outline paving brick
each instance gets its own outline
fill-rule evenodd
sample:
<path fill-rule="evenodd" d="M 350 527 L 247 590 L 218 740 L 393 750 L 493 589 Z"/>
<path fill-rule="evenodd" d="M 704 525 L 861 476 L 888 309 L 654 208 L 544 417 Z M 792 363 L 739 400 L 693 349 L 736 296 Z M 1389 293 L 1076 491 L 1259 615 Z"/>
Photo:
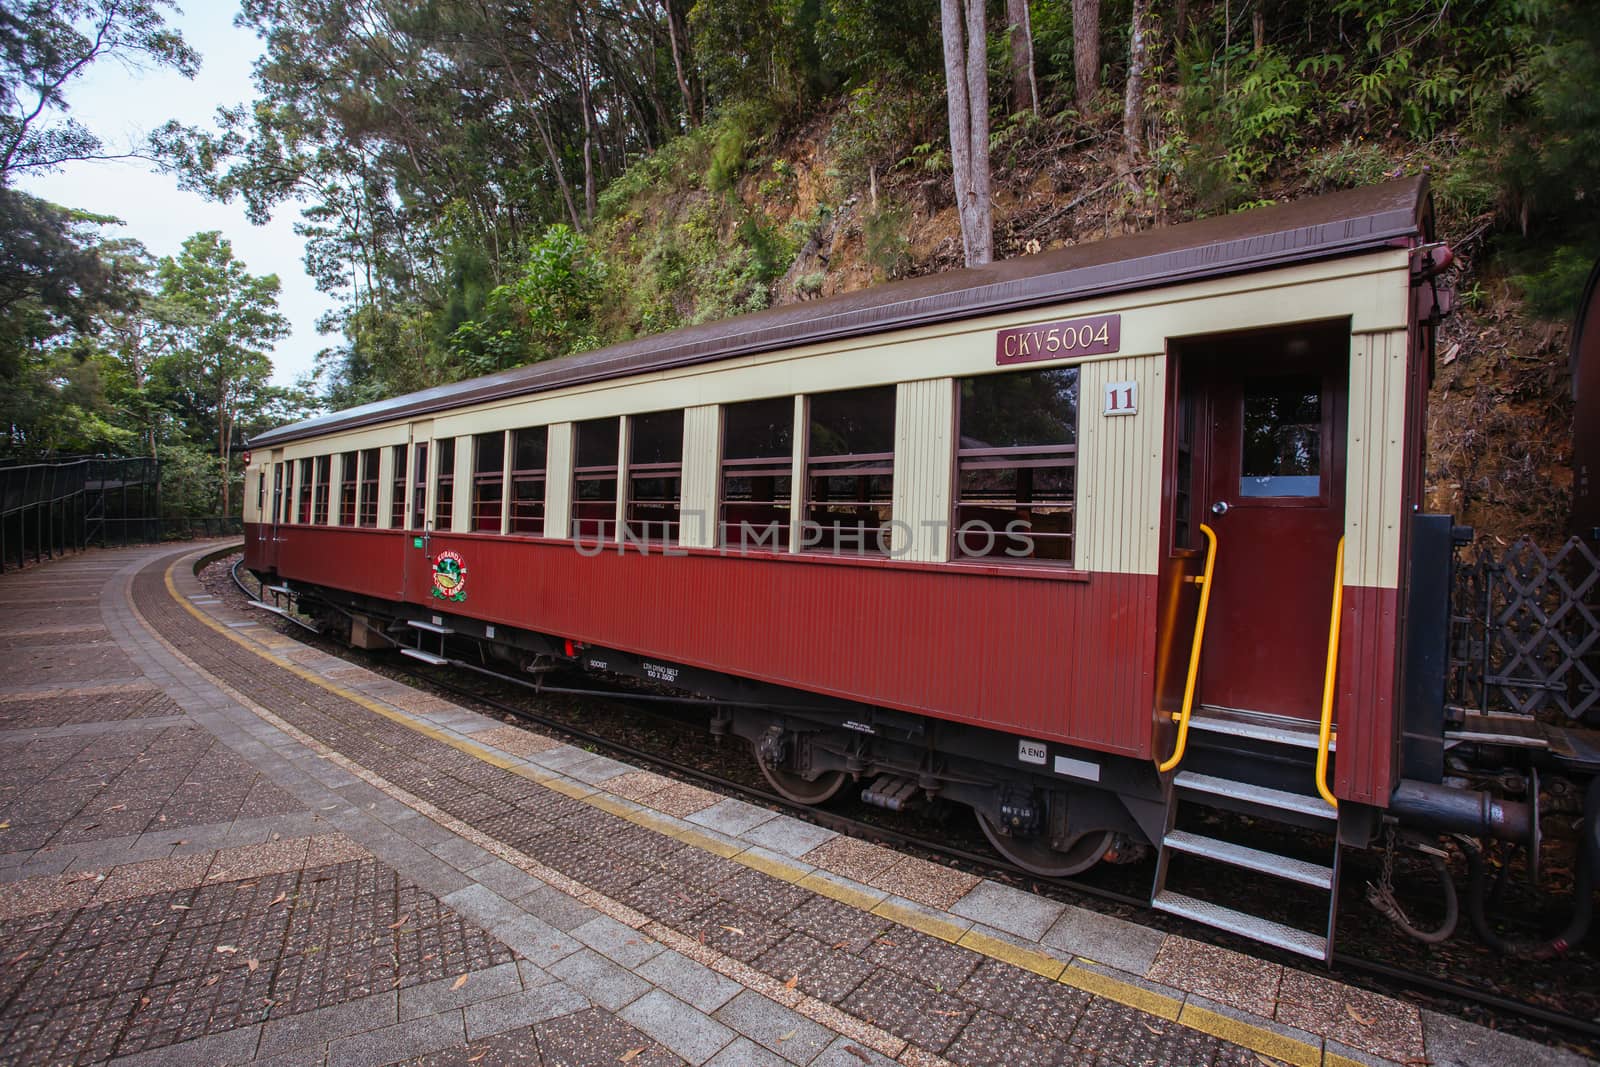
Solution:
<path fill-rule="evenodd" d="M 329 1043 L 327 1067 L 381 1067 L 404 1058 L 465 1044 L 466 1037 L 461 1010 L 448 1012 L 406 1021 L 376 1030 L 335 1040 Z"/>
<path fill-rule="evenodd" d="M 588 1009 L 541 1023 L 534 1028 L 539 1048 L 546 1063 L 552 1067 L 612 1067 L 621 1061 L 637 1067 L 679 1067 L 685 1061 L 653 1039 L 615 1016 L 598 1009 Z"/>
<path fill-rule="evenodd" d="M 738 834 L 743 840 L 790 857 L 800 857 L 838 835 L 833 831 L 784 815 L 780 815 Z"/>
<path fill-rule="evenodd" d="M 464 1009 L 467 1035 L 474 1040 L 585 1009 L 590 1006 L 588 1000 L 577 991 L 559 982 L 469 1005 Z"/>
<path fill-rule="evenodd" d="M 524 986 L 516 962 L 512 961 L 482 970 L 467 972 L 465 984 L 458 984 L 463 976 L 458 975 L 399 990 L 398 1019 L 403 1020 L 434 1014 L 520 991 Z"/>
<path fill-rule="evenodd" d="M 687 817 L 689 822 L 736 837 L 751 829 L 777 817 L 775 813 L 735 799 L 729 798 Z"/>
<path fill-rule="evenodd" d="M 665 992 L 657 989 L 627 1006 L 618 1013 L 620 1018 L 659 1042 L 691 1064 L 703 1064 L 737 1037 L 734 1031 Z"/>
<path fill-rule="evenodd" d="M 1040 940 L 1066 909 L 1062 904 L 985 879 L 951 908 L 954 913 L 1003 931 L 1034 941 Z"/>
<path fill-rule="evenodd" d="M 626 968 L 633 969 L 662 951 L 662 947 L 644 934 L 606 916 L 600 916 L 572 930 L 570 935 Z"/>
<path fill-rule="evenodd" d="M 214 1067 L 219 1064 L 242 1063 L 253 1057 L 261 1035 L 261 1027 L 253 1026 L 207 1036 L 134 1055 L 119 1057 L 111 1061 L 113 1067 Z"/>
<path fill-rule="evenodd" d="M 1136 974 L 1145 974 L 1153 963 L 1166 936 L 1161 932 L 1116 918 L 1069 905 L 1041 940 L 1047 946 Z"/>
<path fill-rule="evenodd" d="M 735 996 L 742 987 L 737 983 L 674 951 L 665 951 L 638 968 L 638 975 L 705 1013 L 713 1012 Z"/>
<path fill-rule="evenodd" d="M 496 858 L 487 863 L 464 872 L 468 877 L 508 899 L 518 901 L 546 884 L 539 879 L 500 859 Z"/>
<path fill-rule="evenodd" d="M 739 1037 L 706 1063 L 708 1067 L 784 1067 L 791 1062 L 761 1047 L 745 1037 Z"/>
<path fill-rule="evenodd" d="M 517 904 L 533 915 L 557 929 L 567 932 L 589 921 L 598 915 L 596 911 L 555 887 L 546 885 L 518 899 Z"/>
<path fill-rule="evenodd" d="M 808 1063 L 823 1051 L 835 1036 L 831 1031 L 753 991 L 744 991 L 715 1013 L 713 1017 L 790 1062 L 802 1064 Z"/>
<path fill-rule="evenodd" d="M 553 964 L 549 973 L 585 995 L 596 1004 L 608 1010 L 615 1011 L 650 991 L 652 987 L 649 982 L 590 949 L 585 949 Z"/>
<path fill-rule="evenodd" d="M 396 993 L 388 992 L 332 1006 L 269 1020 L 262 1028 L 261 1039 L 257 1054 L 262 1057 L 279 1055 L 294 1050 L 315 1046 L 320 1050 L 332 1040 L 389 1026 L 399 1021 L 396 1011 Z"/>

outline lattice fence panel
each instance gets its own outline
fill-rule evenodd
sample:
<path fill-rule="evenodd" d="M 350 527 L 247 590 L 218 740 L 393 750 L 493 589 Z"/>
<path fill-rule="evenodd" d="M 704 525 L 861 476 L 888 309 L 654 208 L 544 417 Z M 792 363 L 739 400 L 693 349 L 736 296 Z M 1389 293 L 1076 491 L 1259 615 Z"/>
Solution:
<path fill-rule="evenodd" d="M 1600 721 L 1600 556 L 1587 542 L 1574 537 L 1550 555 L 1529 540 L 1518 540 L 1502 548 L 1478 546 L 1462 550 L 1457 562 L 1453 607 L 1451 701 L 1473 710 L 1530 715 L 1557 722 Z"/>

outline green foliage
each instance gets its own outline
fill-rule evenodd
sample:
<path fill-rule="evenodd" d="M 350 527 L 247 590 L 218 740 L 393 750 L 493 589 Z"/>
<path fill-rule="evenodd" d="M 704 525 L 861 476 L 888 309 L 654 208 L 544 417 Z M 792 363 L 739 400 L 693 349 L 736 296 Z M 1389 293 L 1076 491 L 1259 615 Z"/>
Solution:
<path fill-rule="evenodd" d="M 594 332 L 598 301 L 606 285 L 607 269 L 586 238 L 563 224 L 553 225 L 533 244 L 519 274 L 512 281 L 494 288 L 485 300 L 481 317 L 461 324 L 452 334 L 451 347 L 463 363 L 459 368 L 462 377 L 523 365 L 593 348 L 599 343 Z"/>
<path fill-rule="evenodd" d="M 910 243 L 906 231 L 910 213 L 904 206 L 891 208 L 886 207 L 867 214 L 863 221 L 863 235 L 866 261 L 885 278 L 892 279 L 902 277 L 911 266 Z"/>
<path fill-rule="evenodd" d="M 843 110 L 837 115 L 829 135 L 829 148 L 835 160 L 834 171 L 843 186 L 842 193 L 864 189 L 873 170 L 881 177 L 921 147 L 948 161 L 948 147 L 942 90 L 927 79 L 884 77 L 867 81 L 849 93 Z"/>
<path fill-rule="evenodd" d="M 105 148 L 95 134 L 71 117 L 51 122 L 48 117 L 67 111 L 66 88 L 99 59 L 109 58 L 128 65 L 146 63 L 173 69 L 190 78 L 198 71 L 199 55 L 185 43 L 180 33 L 166 26 L 164 12 L 176 8 L 172 0 L 18 0 L 0 6 L 0 185 L 21 171 L 50 171 L 67 161 L 103 157 Z"/>

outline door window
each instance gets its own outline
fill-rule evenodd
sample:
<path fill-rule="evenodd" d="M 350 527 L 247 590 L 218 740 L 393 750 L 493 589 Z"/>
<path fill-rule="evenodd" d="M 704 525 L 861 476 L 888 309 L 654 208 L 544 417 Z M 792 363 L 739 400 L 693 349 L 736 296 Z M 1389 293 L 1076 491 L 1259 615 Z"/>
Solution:
<path fill-rule="evenodd" d="M 1255 378 L 1244 383 L 1239 495 L 1246 498 L 1313 498 L 1322 495 L 1323 396 L 1320 379 L 1297 377 Z"/>

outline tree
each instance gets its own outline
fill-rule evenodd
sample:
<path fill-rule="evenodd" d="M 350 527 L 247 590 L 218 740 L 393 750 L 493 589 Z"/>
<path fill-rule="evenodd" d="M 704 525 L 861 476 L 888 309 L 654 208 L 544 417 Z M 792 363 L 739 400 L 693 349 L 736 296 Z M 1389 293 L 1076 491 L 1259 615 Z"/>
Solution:
<path fill-rule="evenodd" d="M 1144 108 L 1144 77 L 1147 64 L 1148 38 L 1148 23 L 1150 12 L 1150 0 L 1132 0 L 1129 65 L 1126 83 L 1123 132 L 1125 150 L 1130 160 L 1141 154 L 1143 142 Z"/>
<path fill-rule="evenodd" d="M 1028 0 L 1007 0 L 1007 16 L 1009 25 L 1012 84 L 1012 109 L 1014 113 L 1031 112 L 1037 116 L 1039 108 L 1038 90 L 1035 76 L 1032 32 Z"/>
<path fill-rule="evenodd" d="M 51 124 L 46 116 L 67 111 L 66 88 L 96 60 L 109 57 L 134 65 L 146 63 L 177 70 L 186 77 L 194 77 L 200 58 L 177 31 L 166 27 L 162 10 L 174 8 L 173 0 L 0 0 L 0 184 L 7 184 L 18 171 L 51 169 L 70 160 L 108 158 L 100 139 L 70 116 Z"/>
<path fill-rule="evenodd" d="M 1100 0 L 1072 0 L 1072 19 L 1076 102 L 1080 111 L 1087 109 L 1099 87 L 1100 67 Z"/>
<path fill-rule="evenodd" d="M 288 334 L 289 322 L 277 309 L 279 281 L 276 275 L 254 276 L 234 257 L 231 243 L 214 230 L 188 237 L 177 257 L 164 257 L 158 266 L 159 295 L 164 305 L 166 350 L 157 364 L 178 409 L 190 418 L 190 435 L 199 438 L 207 429 L 214 431 L 221 474 L 221 504 L 223 515 L 230 511 L 232 437 L 242 413 L 259 406 L 268 388 L 271 364 L 265 348 Z"/>
<path fill-rule="evenodd" d="M 992 261 L 992 217 L 990 189 L 986 19 L 983 0 L 941 0 L 941 23 L 946 79 L 952 167 L 966 263 L 969 267 Z"/>

